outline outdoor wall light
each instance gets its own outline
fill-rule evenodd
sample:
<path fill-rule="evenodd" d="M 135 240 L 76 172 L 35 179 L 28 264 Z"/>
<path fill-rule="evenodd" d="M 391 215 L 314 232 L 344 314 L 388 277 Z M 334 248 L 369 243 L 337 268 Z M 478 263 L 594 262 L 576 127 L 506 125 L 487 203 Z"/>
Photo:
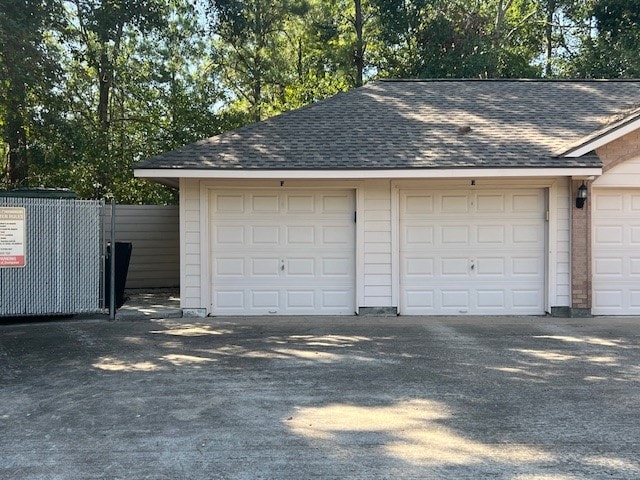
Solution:
<path fill-rule="evenodd" d="M 587 186 L 582 181 L 582 185 L 578 188 L 577 192 L 576 203 L 576 208 L 581 209 L 583 208 L 587 197 Z"/>

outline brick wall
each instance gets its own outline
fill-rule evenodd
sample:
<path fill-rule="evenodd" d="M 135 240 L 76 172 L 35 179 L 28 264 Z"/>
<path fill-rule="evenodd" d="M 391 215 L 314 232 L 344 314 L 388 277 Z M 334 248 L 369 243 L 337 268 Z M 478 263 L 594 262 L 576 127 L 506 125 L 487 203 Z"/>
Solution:
<path fill-rule="evenodd" d="M 628 159 L 640 156 L 640 129 L 639 129 L 624 136 L 615 141 L 603 146 L 596 150 L 596 152 L 603 163 L 604 166 L 603 173 Z"/>
<path fill-rule="evenodd" d="M 572 201 L 574 204 L 571 209 L 572 233 L 571 231 L 572 243 L 571 259 L 572 261 L 572 292 L 571 305 L 573 309 L 591 309 L 591 229 L 590 206 L 590 182 L 585 182 L 589 190 L 588 197 L 583 209 L 579 209 L 575 207 L 575 199 L 577 195 L 577 191 L 583 181 L 571 181 Z"/>

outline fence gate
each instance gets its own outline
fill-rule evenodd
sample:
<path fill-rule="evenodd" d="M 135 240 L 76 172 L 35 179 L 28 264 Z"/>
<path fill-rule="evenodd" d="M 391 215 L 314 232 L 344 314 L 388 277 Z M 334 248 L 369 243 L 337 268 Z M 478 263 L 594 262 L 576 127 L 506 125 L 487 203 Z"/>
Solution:
<path fill-rule="evenodd" d="M 103 202 L 71 199 L 0 197 L 0 317 L 92 313 L 101 312 L 101 268 L 102 258 L 100 213 Z"/>

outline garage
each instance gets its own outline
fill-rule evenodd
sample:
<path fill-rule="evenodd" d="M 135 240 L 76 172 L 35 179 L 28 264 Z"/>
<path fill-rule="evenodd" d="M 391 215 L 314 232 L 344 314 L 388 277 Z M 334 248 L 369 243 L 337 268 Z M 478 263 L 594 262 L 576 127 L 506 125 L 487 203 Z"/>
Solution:
<path fill-rule="evenodd" d="M 592 251 L 593 265 L 593 302 L 592 313 L 598 315 L 640 315 L 640 189 L 594 189 L 592 218 L 593 226 Z"/>
<path fill-rule="evenodd" d="M 449 189 L 402 189 L 399 194 L 400 224 L 399 234 L 400 248 L 400 313 L 418 315 L 543 314 L 545 310 L 545 297 L 546 191 L 542 189 L 449 190 Z"/>
<path fill-rule="evenodd" d="M 350 315 L 355 312 L 355 196 L 353 190 L 333 190 L 319 191 L 278 189 L 280 190 L 213 190 L 210 194 L 209 212 L 211 277 L 211 311 L 216 315 L 302 315 L 307 314 Z"/>

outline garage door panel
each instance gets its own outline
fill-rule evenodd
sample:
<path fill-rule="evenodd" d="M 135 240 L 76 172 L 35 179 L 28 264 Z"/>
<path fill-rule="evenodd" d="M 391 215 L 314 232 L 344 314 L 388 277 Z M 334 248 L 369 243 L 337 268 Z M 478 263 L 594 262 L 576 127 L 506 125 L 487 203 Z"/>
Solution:
<path fill-rule="evenodd" d="M 315 203 L 313 195 L 305 195 L 297 193 L 295 194 L 285 194 L 285 203 L 288 214 L 301 214 L 299 213 L 307 214 L 315 212 Z"/>
<path fill-rule="evenodd" d="M 215 235 L 216 243 L 221 244 L 228 244 L 243 245 L 245 241 L 244 228 L 243 226 L 219 226 L 215 228 Z"/>
<path fill-rule="evenodd" d="M 469 308 L 469 299 L 470 293 L 468 290 L 458 289 L 444 289 L 440 291 L 440 303 L 443 309 L 453 309 L 457 310 L 457 313 L 463 312 Z"/>
<path fill-rule="evenodd" d="M 353 230 L 351 226 L 330 225 L 326 226 L 322 226 L 322 241 L 324 244 L 339 245 L 348 245 L 352 243 L 353 235 Z"/>
<path fill-rule="evenodd" d="M 352 195 L 348 194 L 327 194 L 321 196 L 322 213 L 326 214 L 345 213 L 351 215 L 353 211 Z"/>
<path fill-rule="evenodd" d="M 423 215 L 424 214 L 429 214 L 433 212 L 433 197 L 430 195 L 415 195 L 407 194 L 402 201 L 402 208 L 408 215 L 415 214 Z"/>
<path fill-rule="evenodd" d="M 279 290 L 271 289 L 273 290 L 266 290 L 252 289 L 250 292 L 251 303 L 251 307 L 256 309 L 271 308 L 279 308 Z"/>
<path fill-rule="evenodd" d="M 278 213 L 280 209 L 279 199 L 279 195 L 252 195 L 251 197 L 252 213 Z"/>
<path fill-rule="evenodd" d="M 322 258 L 321 261 L 322 266 L 321 275 L 324 277 L 340 277 L 349 278 L 353 270 L 353 259 L 346 257 L 334 257 L 332 258 Z"/>
<path fill-rule="evenodd" d="M 420 311 L 434 311 L 434 291 L 427 289 L 416 289 L 406 288 L 404 295 L 404 300 L 403 304 L 405 307 L 407 313 L 420 313 L 414 311 L 417 309 Z"/>
<path fill-rule="evenodd" d="M 244 290 L 223 290 L 216 292 L 215 304 L 220 308 L 225 309 L 242 309 L 244 305 Z"/>
<path fill-rule="evenodd" d="M 337 308 L 346 310 L 350 308 L 352 301 L 350 297 L 350 292 L 346 290 L 326 289 L 321 292 L 322 304 L 323 309 L 333 309 Z"/>
<path fill-rule="evenodd" d="M 433 227 L 421 225 L 416 225 L 414 226 L 406 226 L 404 234 L 405 246 L 418 245 L 433 244 Z"/>
<path fill-rule="evenodd" d="M 278 278 L 280 273 L 280 258 L 278 257 L 257 258 L 253 257 L 248 259 L 251 265 L 251 277 L 263 277 Z"/>
<path fill-rule="evenodd" d="M 440 245 L 449 245 L 454 244 L 458 245 L 463 244 L 468 244 L 470 235 L 469 234 L 470 226 L 462 225 L 443 225 L 440 229 Z"/>
<path fill-rule="evenodd" d="M 404 261 L 404 267 L 403 271 L 407 277 L 423 278 L 426 277 L 433 277 L 434 273 L 434 259 L 431 257 L 425 258 L 423 257 L 407 256 Z"/>
<path fill-rule="evenodd" d="M 538 277 L 544 273 L 544 263 L 539 255 L 532 257 L 516 257 L 511 259 L 512 271 L 513 277 L 534 276 Z"/>
<path fill-rule="evenodd" d="M 354 221 L 355 197 L 353 191 L 301 192 L 278 190 L 238 194 L 234 192 L 216 191 L 211 194 L 211 243 L 210 250 L 212 269 L 212 312 L 219 315 L 306 314 L 352 314 L 355 310 L 355 228 Z"/>
<path fill-rule="evenodd" d="M 445 257 L 440 259 L 440 270 L 439 274 L 443 277 L 452 276 L 461 276 L 468 277 L 471 273 L 469 269 L 469 261 L 467 257 L 453 257 L 447 258 Z"/>
<path fill-rule="evenodd" d="M 622 245 L 624 241 L 624 231 L 622 226 L 617 226 L 599 225 L 594 228 L 595 232 L 595 240 L 596 244 L 607 244 Z"/>
<path fill-rule="evenodd" d="M 315 294 L 313 289 L 303 290 L 294 290 L 290 289 L 285 292 L 286 300 L 286 309 L 298 309 L 302 308 L 307 309 L 314 309 Z"/>
<path fill-rule="evenodd" d="M 594 299 L 594 307 L 599 308 L 612 308 L 619 309 L 623 304 L 623 299 L 624 293 L 622 289 L 606 289 L 602 288 L 595 292 Z"/>
<path fill-rule="evenodd" d="M 623 196 L 620 194 L 600 194 L 594 200 L 594 210 L 597 212 L 601 211 L 616 212 L 621 212 L 623 208 Z"/>
<path fill-rule="evenodd" d="M 244 267 L 245 263 L 244 258 L 219 258 L 214 261 L 215 264 L 214 275 L 221 278 L 230 276 L 241 277 L 245 275 L 245 269 Z"/>
<path fill-rule="evenodd" d="M 538 193 L 524 194 L 514 193 L 512 196 L 512 211 L 515 213 L 531 213 L 536 214 L 544 210 L 544 197 Z"/>
<path fill-rule="evenodd" d="M 522 309 L 528 310 L 532 308 L 542 308 L 542 304 L 541 299 L 544 298 L 541 289 L 512 289 L 511 291 L 513 306 L 515 310 Z"/>
<path fill-rule="evenodd" d="M 507 274 L 507 271 L 505 267 L 506 259 L 501 257 L 478 257 L 476 263 L 476 273 L 479 277 L 486 276 L 496 276 L 496 275 L 501 277 Z"/>
<path fill-rule="evenodd" d="M 477 292 L 477 305 L 479 309 L 484 309 L 488 308 L 495 309 L 503 309 L 506 303 L 505 300 L 505 294 L 504 290 L 495 290 L 491 289 L 485 290 L 480 288 Z"/>
<path fill-rule="evenodd" d="M 613 278 L 618 277 L 624 274 L 623 264 L 623 260 L 620 258 L 615 258 L 611 257 L 607 258 L 601 258 L 594 259 L 594 274 L 602 276 L 613 276 Z"/>
<path fill-rule="evenodd" d="M 636 290 L 631 290 L 629 294 L 630 300 L 630 307 L 633 308 L 640 308 L 640 289 L 634 289 Z"/>
<path fill-rule="evenodd" d="M 304 225 L 294 226 L 288 225 L 290 226 L 285 226 L 286 230 L 286 236 L 287 244 L 291 246 L 302 245 L 306 246 L 314 244 L 316 240 L 315 227 L 314 225 Z"/>
<path fill-rule="evenodd" d="M 277 226 L 254 226 L 250 226 L 251 234 L 251 243 L 258 245 L 267 245 L 274 246 L 280 244 L 280 228 Z"/>
<path fill-rule="evenodd" d="M 593 214 L 592 258 L 593 272 L 593 313 L 604 315 L 640 315 L 640 301 L 638 301 L 638 291 L 640 287 L 640 190 L 602 190 L 594 189 L 593 196 L 594 209 Z"/>
<path fill-rule="evenodd" d="M 481 225 L 477 227 L 477 242 L 480 244 L 488 244 L 499 245 L 504 244 L 506 240 L 506 236 L 505 227 L 502 225 L 487 225 L 485 226 Z"/>
<path fill-rule="evenodd" d="M 545 229 L 544 218 L 545 194 L 543 189 L 517 190 L 448 192 L 435 190 L 427 192 L 405 190 L 400 191 L 400 302 L 401 314 L 544 314 L 545 270 Z M 419 212 L 432 204 L 436 206 L 433 212 Z M 432 237 L 424 232 L 433 232 L 434 243 L 428 243 Z"/>
<path fill-rule="evenodd" d="M 315 258 L 311 257 L 305 258 L 287 258 L 287 265 L 285 269 L 286 276 L 307 277 L 315 277 L 316 273 L 315 262 L 316 262 Z"/>
<path fill-rule="evenodd" d="M 469 199 L 468 195 L 455 195 L 445 194 L 441 196 L 440 209 L 440 213 L 459 214 L 465 214 L 469 212 Z"/>
<path fill-rule="evenodd" d="M 484 213 L 489 213 L 493 214 L 498 213 L 502 213 L 506 211 L 505 202 L 505 195 L 499 194 L 486 194 L 478 193 L 477 196 L 477 212 L 481 214 Z"/>
<path fill-rule="evenodd" d="M 511 226 L 512 236 L 513 242 L 517 244 L 526 244 L 539 245 L 542 239 L 543 232 L 540 228 L 540 224 L 539 222 L 535 224 L 528 224 L 524 225 L 518 224 Z"/>
<path fill-rule="evenodd" d="M 231 214 L 244 213 L 244 195 L 240 194 L 230 194 L 226 195 L 215 195 L 215 204 L 216 206 L 215 211 L 220 214 Z"/>

